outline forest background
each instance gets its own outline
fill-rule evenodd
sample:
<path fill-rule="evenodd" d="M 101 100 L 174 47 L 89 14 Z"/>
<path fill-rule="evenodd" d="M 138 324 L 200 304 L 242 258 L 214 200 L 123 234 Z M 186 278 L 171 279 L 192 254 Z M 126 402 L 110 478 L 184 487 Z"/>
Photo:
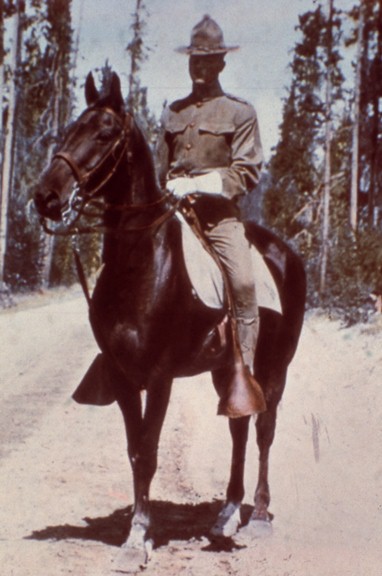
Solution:
<path fill-rule="evenodd" d="M 283 237 L 302 257 L 308 274 L 308 306 L 340 311 L 348 322 L 366 318 L 376 298 L 382 293 L 382 0 L 363 0 L 345 8 L 339 0 L 312 1 L 310 8 L 299 14 L 295 24 L 293 49 L 289 52 L 288 81 L 281 99 L 281 118 L 258 188 L 248 194 L 242 206 L 245 217 L 256 220 Z M 76 281 L 69 238 L 50 237 L 43 233 L 37 219 L 30 214 L 31 194 L 65 127 L 81 111 L 78 106 L 84 79 L 80 64 L 81 25 L 73 26 L 72 0 L 0 0 L 0 151 L 1 207 L 0 230 L 0 289 L 3 305 L 10 304 L 15 293 L 45 289 L 50 286 L 71 284 Z M 124 48 L 126 55 L 126 106 L 136 115 L 150 143 L 154 146 L 158 127 L 158 111 L 150 108 L 149 88 L 145 84 L 145 70 L 152 55 L 149 37 L 151 10 L 155 9 L 156 0 L 128 0 L 124 15 L 129 38 Z M 94 234 L 80 239 L 81 254 L 88 274 L 93 274 L 100 264 L 100 237 Z M 107 81 L 112 66 L 106 53 L 97 71 L 100 84 Z"/>

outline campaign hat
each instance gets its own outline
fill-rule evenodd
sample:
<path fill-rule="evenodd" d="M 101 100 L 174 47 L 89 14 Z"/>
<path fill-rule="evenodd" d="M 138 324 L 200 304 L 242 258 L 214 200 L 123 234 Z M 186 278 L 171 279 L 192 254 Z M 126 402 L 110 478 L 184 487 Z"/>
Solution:
<path fill-rule="evenodd" d="M 209 15 L 205 15 L 193 28 L 191 34 L 191 41 L 189 46 L 184 46 L 177 49 L 177 51 L 184 54 L 201 56 L 205 55 L 222 54 L 232 51 L 237 50 L 239 46 L 226 46 L 224 40 L 223 32 L 219 25 Z"/>

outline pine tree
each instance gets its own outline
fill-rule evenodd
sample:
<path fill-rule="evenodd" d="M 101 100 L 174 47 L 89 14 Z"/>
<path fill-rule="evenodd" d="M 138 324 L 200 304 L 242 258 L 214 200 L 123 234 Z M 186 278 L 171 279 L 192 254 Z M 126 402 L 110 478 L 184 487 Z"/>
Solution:
<path fill-rule="evenodd" d="M 380 103 L 382 96 L 382 0 L 363 0 L 349 12 L 349 17 L 355 21 L 355 28 L 347 41 L 349 45 L 358 41 L 358 88 L 355 92 L 354 101 L 354 117 L 358 119 L 358 142 L 357 149 L 353 148 L 354 170 L 358 173 L 352 184 L 352 200 L 353 210 L 352 215 L 353 229 L 355 221 L 361 228 L 378 226 L 378 212 L 382 212 L 382 172 L 381 168 L 382 158 L 382 115 Z"/>
<path fill-rule="evenodd" d="M 300 16 L 298 29 L 303 39 L 296 44 L 291 65 L 292 79 L 288 94 L 284 102 L 282 123 L 280 127 L 280 139 L 269 164 L 270 184 L 265 194 L 264 208 L 267 223 L 282 232 L 283 236 L 290 239 L 306 259 L 312 295 L 318 295 L 320 284 L 320 276 L 317 272 L 321 256 L 322 261 L 323 232 L 327 251 L 330 247 L 329 228 L 329 195 L 333 182 L 337 182 L 338 175 L 329 168 L 334 153 L 330 146 L 331 133 L 340 122 L 335 113 L 342 96 L 343 77 L 340 68 L 341 57 L 338 49 L 341 35 L 341 20 L 334 6 L 328 18 L 322 6 L 318 5 L 316 9 Z M 326 277 L 326 264 L 328 253 L 324 257 L 325 270 L 320 275 Z M 326 198 L 323 202 L 323 191 L 326 191 Z M 328 152 L 325 161 L 325 148 Z"/>
<path fill-rule="evenodd" d="M 359 147 L 360 125 L 360 107 L 361 85 L 362 63 L 364 28 L 365 15 L 363 6 L 361 3 L 359 13 L 357 35 L 357 46 L 355 70 L 354 105 L 354 117 L 352 131 L 352 158 L 351 162 L 352 168 L 351 179 L 350 202 L 350 222 L 353 232 L 356 232 L 358 225 L 358 205 L 359 183 Z"/>
<path fill-rule="evenodd" d="M 133 35 L 132 39 L 126 47 L 130 60 L 129 85 L 129 91 L 127 99 L 127 107 L 136 118 L 144 132 L 148 140 L 152 143 L 155 139 L 157 132 L 157 122 L 154 115 L 150 112 L 147 99 L 147 88 L 141 85 L 140 74 L 142 64 L 148 59 L 148 54 L 150 50 L 144 43 L 145 32 L 147 24 L 145 18 L 149 16 L 144 0 L 136 0 L 135 11 L 132 16 L 133 20 L 131 27 Z"/>

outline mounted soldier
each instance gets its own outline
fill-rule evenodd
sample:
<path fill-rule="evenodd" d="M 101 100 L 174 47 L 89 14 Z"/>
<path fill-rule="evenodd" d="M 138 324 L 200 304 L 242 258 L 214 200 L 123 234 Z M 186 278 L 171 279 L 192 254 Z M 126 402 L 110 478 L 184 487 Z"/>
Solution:
<path fill-rule="evenodd" d="M 173 379 L 209 372 L 220 399 L 220 413 L 230 415 L 229 428 L 232 439 L 231 467 L 225 502 L 211 531 L 213 538 L 232 537 L 240 526 L 240 508 L 244 495 L 244 464 L 250 416 L 239 418 L 249 408 L 248 415 L 265 409 L 264 399 L 244 369 L 242 356 L 237 370 L 236 330 L 232 330 L 233 346 L 229 338 L 218 340 L 216 328 L 226 316 L 228 306 L 210 306 L 196 295 L 181 248 L 184 230 L 195 240 L 185 223 L 180 223 L 176 212 L 198 210 L 203 234 L 216 238 L 217 231 L 227 229 L 220 242 L 213 240 L 216 250 L 241 238 L 243 247 L 236 250 L 237 258 L 242 262 L 244 246 L 249 251 L 233 200 L 257 180 L 261 157 L 255 116 L 250 106 L 223 94 L 213 96 L 209 89 L 198 91 L 200 75 L 195 75 L 195 94 L 167 111 L 169 126 L 164 133 L 165 181 L 175 195 L 164 194 L 157 182 L 151 151 L 133 116 L 125 110 L 119 76 L 113 72 L 103 94 L 98 92 L 91 73 L 84 84 L 87 108 L 71 125 L 34 192 L 35 204 L 46 232 L 77 237 L 82 232 L 103 232 L 103 266 L 91 296 L 88 290 L 80 252 L 73 242 L 79 277 L 88 302 L 90 322 L 100 350 L 73 396 L 78 402 L 104 405 L 117 401 L 123 415 L 134 485 L 134 506 L 127 539 L 123 547 L 122 570 L 139 571 L 147 562 L 152 549 L 152 525 L 149 496 L 151 483 L 157 468 L 159 440 L 171 394 Z M 251 221 L 245 225 L 247 236 L 258 250 L 272 274 L 280 306 L 274 308 L 265 301 L 262 288 L 258 288 L 261 319 L 254 370 L 262 385 L 267 402 L 266 409 L 256 420 L 256 435 L 259 452 L 258 477 L 250 523 L 270 522 L 269 453 L 274 436 L 278 406 L 286 383 L 287 370 L 297 347 L 303 320 L 306 289 L 305 273 L 300 258 L 272 233 Z M 238 291 L 234 307 L 228 296 L 231 313 L 241 311 L 245 328 L 256 325 L 256 309 L 244 307 L 239 298 L 247 302 L 250 283 L 241 297 Z M 200 159 L 188 165 L 181 153 L 181 139 L 188 135 L 204 142 L 198 149 Z M 50 229 L 45 218 L 58 222 L 58 229 Z M 232 383 L 249 385 L 238 394 Z M 249 365 L 252 349 L 243 353 Z M 212 87 L 218 88 L 216 68 Z M 219 50 L 228 50 L 218 37 Z M 189 126 L 198 121 L 198 133 Z M 255 263 L 257 281 L 261 264 Z M 203 46 L 211 46 L 211 33 Z M 142 403 L 142 390 L 146 390 L 146 402 Z M 204 117 L 189 112 L 201 110 Z M 220 106 L 222 115 L 212 112 Z M 181 194 L 184 188 L 188 190 L 184 200 Z M 226 269 L 228 260 L 221 250 Z M 209 18 L 203 27 L 211 28 Z M 177 155 L 172 151 L 178 142 Z M 204 191 L 196 194 L 189 189 Z"/>
<path fill-rule="evenodd" d="M 259 318 L 250 245 L 240 218 L 237 202 L 240 197 L 256 187 L 259 180 L 263 157 L 256 111 L 248 102 L 224 92 L 219 82 L 219 75 L 225 67 L 225 55 L 239 47 L 225 45 L 222 30 L 210 16 L 206 15 L 192 30 L 190 45 L 177 50 L 189 56 L 189 71 L 192 82 L 192 93 L 185 98 L 174 102 L 164 109 L 161 122 L 161 130 L 157 145 L 157 165 L 161 185 L 179 199 L 186 198 L 191 203 L 204 237 L 221 264 L 226 280 L 226 286 L 231 298 L 231 323 L 233 327 L 233 340 L 239 347 L 240 375 L 234 377 L 229 396 L 220 404 L 219 413 L 233 418 L 264 411 L 265 401 L 260 387 L 253 377 L 254 357 L 259 328 Z M 249 401 L 240 399 L 243 379 L 251 397 Z"/>

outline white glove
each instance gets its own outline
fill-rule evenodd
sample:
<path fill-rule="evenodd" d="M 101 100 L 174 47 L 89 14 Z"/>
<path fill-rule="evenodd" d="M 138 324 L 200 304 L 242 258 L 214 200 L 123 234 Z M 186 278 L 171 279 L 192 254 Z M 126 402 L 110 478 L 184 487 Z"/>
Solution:
<path fill-rule="evenodd" d="M 179 198 L 181 198 L 186 195 L 194 193 L 221 194 L 222 192 L 222 179 L 218 171 L 214 171 L 209 173 L 194 177 L 181 177 L 168 181 L 167 186 L 167 190 Z"/>
<path fill-rule="evenodd" d="M 195 179 L 187 177 L 180 177 L 172 180 L 168 181 L 166 187 L 169 192 L 173 194 L 178 198 L 181 198 L 188 194 L 195 193 L 197 191 L 195 183 Z"/>

